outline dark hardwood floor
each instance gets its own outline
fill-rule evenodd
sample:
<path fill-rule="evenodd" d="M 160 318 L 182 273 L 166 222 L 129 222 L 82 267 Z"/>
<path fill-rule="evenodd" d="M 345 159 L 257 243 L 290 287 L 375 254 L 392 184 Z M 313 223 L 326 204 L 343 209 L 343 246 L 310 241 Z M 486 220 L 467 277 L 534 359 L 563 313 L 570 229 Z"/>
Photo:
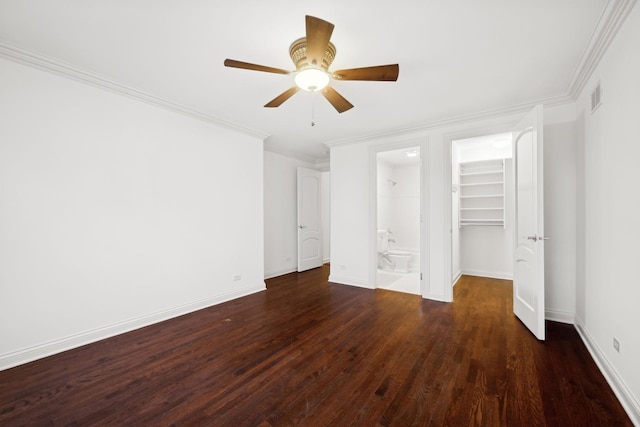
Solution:
<path fill-rule="evenodd" d="M 382 290 L 375 291 L 327 283 L 328 269 L 324 267 L 301 274 L 294 273 L 267 281 L 268 290 L 41 360 L 0 372 L 0 425 L 140 426 L 187 425 L 224 426 L 264 426 L 287 425 L 322 426 L 471 426 L 625 426 L 632 425 L 572 326 L 548 322 L 546 343 L 538 342 L 512 314 L 511 281 L 463 277 L 455 287 L 453 305 L 424 300 L 417 296 Z"/>

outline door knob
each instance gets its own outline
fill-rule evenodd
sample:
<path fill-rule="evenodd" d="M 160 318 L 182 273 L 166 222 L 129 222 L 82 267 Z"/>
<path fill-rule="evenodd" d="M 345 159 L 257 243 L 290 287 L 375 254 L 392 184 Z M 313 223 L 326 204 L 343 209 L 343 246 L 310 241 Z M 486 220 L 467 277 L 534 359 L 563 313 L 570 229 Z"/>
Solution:
<path fill-rule="evenodd" d="M 551 238 L 547 237 L 534 235 L 532 236 L 526 236 L 526 239 L 535 241 L 544 240 L 548 240 Z M 523 237 L 525 237 L 524 235 Z"/>
<path fill-rule="evenodd" d="M 301 229 L 306 228 L 306 226 L 302 225 L 297 226 Z"/>

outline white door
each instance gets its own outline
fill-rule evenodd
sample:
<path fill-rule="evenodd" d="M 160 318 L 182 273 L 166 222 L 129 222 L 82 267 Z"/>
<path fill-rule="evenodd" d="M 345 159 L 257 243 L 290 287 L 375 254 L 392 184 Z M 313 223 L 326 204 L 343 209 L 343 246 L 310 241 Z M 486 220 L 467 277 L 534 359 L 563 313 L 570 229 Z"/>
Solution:
<path fill-rule="evenodd" d="M 321 216 L 321 173 L 314 170 L 298 167 L 297 172 L 298 238 L 298 271 L 300 272 L 321 266 L 323 262 Z"/>
<path fill-rule="evenodd" d="M 515 191 L 515 235 L 513 295 L 514 313 L 539 340 L 545 340 L 544 248 L 543 188 L 543 134 L 542 130 L 543 120 L 542 106 L 536 106 L 518 125 L 515 130 L 514 149 Z"/>

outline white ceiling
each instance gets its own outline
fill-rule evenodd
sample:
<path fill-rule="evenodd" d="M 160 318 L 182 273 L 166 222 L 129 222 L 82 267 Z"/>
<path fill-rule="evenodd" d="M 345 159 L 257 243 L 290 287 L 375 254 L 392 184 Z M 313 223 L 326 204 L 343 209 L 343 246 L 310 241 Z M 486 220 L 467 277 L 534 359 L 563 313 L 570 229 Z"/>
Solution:
<path fill-rule="evenodd" d="M 208 115 L 269 135 L 266 141 L 270 148 L 323 159 L 329 154 L 324 142 L 333 142 L 543 100 L 550 100 L 564 96 L 608 1 L 604 0 L 398 0 L 394 2 L 373 0 L 327 1 L 289 0 L 245 0 L 230 2 L 191 0 L 0 0 L 0 42 L 54 59 Z M 320 96 L 301 91 L 276 110 L 261 107 L 293 84 L 293 77 L 223 67 L 225 57 L 285 69 L 294 69 L 287 52 L 291 42 L 305 34 L 304 17 L 307 13 L 335 24 L 332 40 L 338 51 L 331 70 L 395 63 L 401 64 L 398 82 L 333 81 L 332 85 L 356 107 L 340 115 Z M 310 126 L 312 101 L 315 108 L 315 127 Z"/>

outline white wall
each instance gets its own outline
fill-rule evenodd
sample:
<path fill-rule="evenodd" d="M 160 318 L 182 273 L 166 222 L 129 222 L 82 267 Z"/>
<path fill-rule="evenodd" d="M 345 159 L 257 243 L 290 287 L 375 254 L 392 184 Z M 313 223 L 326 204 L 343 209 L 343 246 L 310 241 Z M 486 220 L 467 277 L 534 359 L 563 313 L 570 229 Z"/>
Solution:
<path fill-rule="evenodd" d="M 469 162 L 498 159 L 503 159 L 512 158 L 512 146 L 510 145 L 500 148 L 487 146 L 483 144 L 483 146 L 474 146 L 474 144 L 465 144 L 464 141 L 470 141 L 468 140 L 457 141 L 453 143 L 460 146 L 459 155 L 459 161 L 463 163 Z M 491 136 L 487 136 L 488 139 Z"/>
<path fill-rule="evenodd" d="M 391 188 L 392 217 L 391 222 L 391 228 L 395 242 L 389 246 L 393 249 L 416 253 L 420 253 L 420 168 L 419 164 L 411 164 L 409 165 L 395 165 L 393 168 L 393 176 L 398 185 Z"/>
<path fill-rule="evenodd" d="M 331 208 L 330 210 L 331 203 L 330 199 L 331 181 L 331 174 L 328 170 L 324 172 L 321 172 L 321 217 L 322 225 L 323 247 L 323 262 L 326 263 L 330 261 L 330 235 L 331 225 L 330 216 Z"/>
<path fill-rule="evenodd" d="M 390 243 L 390 249 L 420 253 L 420 164 L 402 164 L 398 165 L 390 164 L 380 158 L 381 153 L 379 153 L 377 167 L 377 209 L 378 229 L 384 229 L 391 230 L 392 234 L 390 238 L 395 241 Z M 389 180 L 394 181 L 395 185 L 390 184 Z"/>
<path fill-rule="evenodd" d="M 637 224 L 640 213 L 640 192 L 637 187 L 640 182 L 640 95 L 640 9 L 636 6 L 631 12 L 597 67 L 578 100 L 578 159 L 584 158 L 584 164 L 578 167 L 578 178 L 585 180 L 579 184 L 578 241 L 584 244 L 584 253 L 579 252 L 576 320 L 598 361 L 622 398 L 636 425 L 640 425 L 640 370 L 637 363 L 640 358 L 640 342 L 638 338 L 640 289 L 638 275 L 635 270 L 639 257 L 640 228 Z M 590 94 L 599 80 L 602 88 L 602 104 L 594 113 L 590 113 Z M 615 336 L 620 341 L 620 352 L 615 352 L 612 343 Z"/>
<path fill-rule="evenodd" d="M 367 146 L 362 144 L 335 147 L 331 148 L 331 253 L 330 281 L 350 285 L 374 288 L 376 284 L 371 284 L 369 279 L 370 265 L 370 244 L 376 244 L 376 241 L 370 242 L 369 217 L 370 213 L 369 186 L 369 154 Z"/>
<path fill-rule="evenodd" d="M 393 171 L 393 166 L 378 155 L 377 162 L 377 174 L 376 178 L 377 182 L 377 228 L 387 230 L 392 229 L 392 207 L 391 196 L 392 188 L 391 184 L 388 180 L 394 180 Z"/>
<path fill-rule="evenodd" d="M 574 323 L 575 319 L 576 248 L 576 142 L 574 122 L 562 122 L 544 126 L 544 201 L 545 235 L 550 238 L 545 243 L 545 296 L 546 318 L 567 323 Z"/>
<path fill-rule="evenodd" d="M 0 369 L 263 289 L 263 258 L 262 147 L 261 140 L 49 73 L 0 59 L 0 330 Z"/>

